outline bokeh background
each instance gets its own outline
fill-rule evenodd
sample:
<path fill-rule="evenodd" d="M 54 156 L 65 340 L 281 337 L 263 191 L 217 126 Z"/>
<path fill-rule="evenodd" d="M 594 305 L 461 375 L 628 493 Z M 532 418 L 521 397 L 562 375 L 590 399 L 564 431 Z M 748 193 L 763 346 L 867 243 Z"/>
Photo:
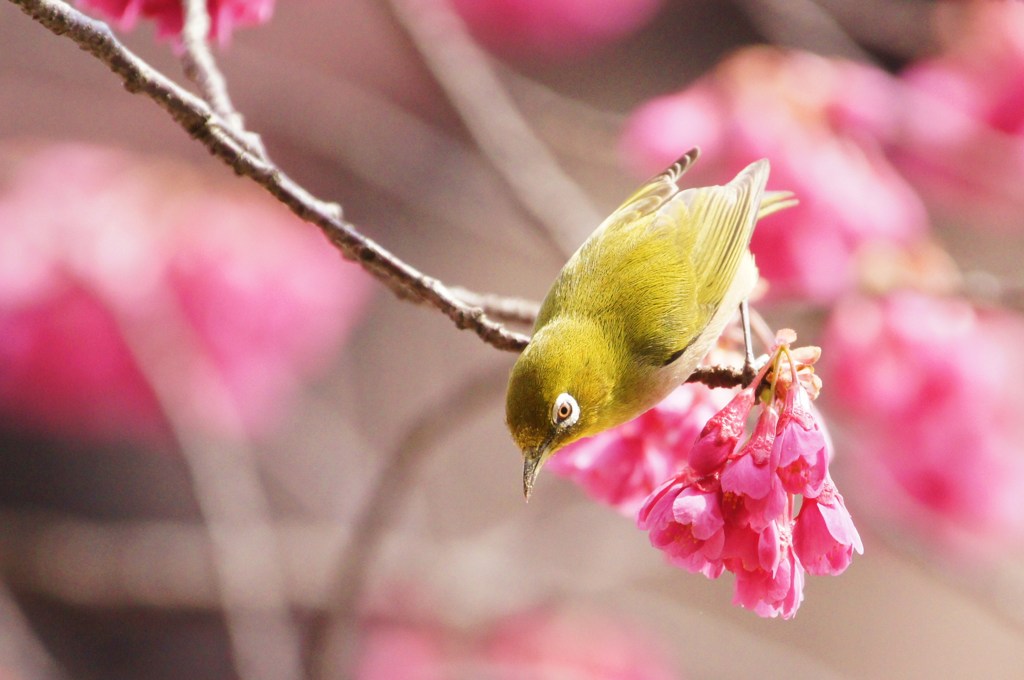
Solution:
<path fill-rule="evenodd" d="M 529 506 L 521 501 L 521 461 L 504 428 L 503 384 L 515 355 L 493 349 L 431 309 L 402 302 L 337 254 L 318 232 L 207 154 L 148 99 L 129 95 L 105 66 L 3 2 L 0 16 L 0 678 L 364 678 L 1018 677 L 1024 661 L 1024 416 L 1020 261 L 1024 239 L 1024 9 L 1018 2 L 696 0 L 486 1 L 281 1 L 263 25 L 238 29 L 215 52 L 236 105 L 280 167 L 393 253 L 441 281 L 477 291 L 539 300 L 567 255 L 636 184 L 696 143 L 705 151 L 691 182 L 722 182 L 756 157 L 772 159 L 772 189 L 794 189 L 803 203 L 761 225 L 754 248 L 769 285 L 757 308 L 771 327 L 795 327 L 803 342 L 823 345 L 821 405 L 836 443 L 833 472 L 864 539 L 865 553 L 840 577 L 812 577 L 794 620 L 763 619 L 732 605 L 731 576 L 713 582 L 670 566 L 633 524 L 565 479 L 544 475 Z M 175 49 L 145 19 L 121 38 L 155 67 L 184 83 Z"/>

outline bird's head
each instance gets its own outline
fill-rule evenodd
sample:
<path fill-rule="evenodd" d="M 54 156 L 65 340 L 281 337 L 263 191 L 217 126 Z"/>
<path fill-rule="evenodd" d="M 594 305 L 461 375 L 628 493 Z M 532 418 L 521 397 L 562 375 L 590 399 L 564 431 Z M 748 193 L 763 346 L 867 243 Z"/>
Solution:
<path fill-rule="evenodd" d="M 544 327 L 537 332 L 512 369 L 507 392 L 506 421 L 515 442 L 521 450 L 524 458 L 524 493 L 528 501 L 539 470 L 553 454 L 565 445 L 605 429 L 606 412 L 615 385 L 616 363 L 606 340 L 597 329 L 573 322 L 555 322 Z"/>

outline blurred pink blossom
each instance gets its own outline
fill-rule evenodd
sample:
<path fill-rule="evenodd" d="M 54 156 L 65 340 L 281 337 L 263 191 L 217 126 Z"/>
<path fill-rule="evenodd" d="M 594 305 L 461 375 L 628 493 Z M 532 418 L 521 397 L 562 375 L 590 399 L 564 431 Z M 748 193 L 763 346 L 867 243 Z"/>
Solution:
<path fill-rule="evenodd" d="M 576 680 L 669 680 L 681 677 L 672 671 L 660 646 L 638 626 L 627 626 L 600 615 L 560 612 L 547 609 L 538 609 L 511 616 L 498 623 L 483 643 L 487 667 L 499 671 L 493 676 L 508 680 L 532 680 L 542 678 L 572 678 Z"/>
<path fill-rule="evenodd" d="M 670 680 L 678 678 L 658 641 L 639 625 L 628 625 L 600 613 L 564 610 L 541 607 L 516 612 L 480 623 L 470 630 L 452 628 L 440 621 L 420 616 L 416 622 L 368 622 L 363 628 L 354 677 L 358 680 L 447 680 L 451 678 L 500 678 L 504 680 L 533 680 L 543 678 L 571 678 L 575 680 Z"/>
<path fill-rule="evenodd" d="M 266 433 L 279 422 L 288 399 L 306 377 L 322 369 L 357 320 L 368 296 L 368 279 L 354 265 L 346 264 L 316 231 L 298 223 L 281 207 L 233 187 L 207 188 L 209 182 L 184 166 L 146 162 L 112 150 L 70 145 L 51 147 L 24 155 L 6 154 L 6 177 L 0 195 L 0 417 L 16 426 L 64 435 L 118 438 L 162 436 L 164 417 L 125 333 L 139 329 L 164 362 L 175 362 L 183 389 L 176 407 L 189 410 L 196 419 L 228 435 Z M 211 379 L 219 382 L 228 402 L 209 389 Z"/>
<path fill-rule="evenodd" d="M 163 38 L 176 38 L 181 32 L 183 24 L 183 3 L 179 0 L 75 0 L 80 6 L 97 11 L 117 24 L 123 31 L 132 29 L 140 17 L 155 20 L 158 35 Z M 275 0 L 206 0 L 211 22 L 209 37 L 223 46 L 227 43 L 235 27 L 257 25 L 268 22 L 273 12 Z"/>
<path fill-rule="evenodd" d="M 506 55 L 516 57 L 562 58 L 588 52 L 600 45 L 620 38 L 632 32 L 651 19 L 662 4 L 662 0 L 493 0 L 451 0 L 455 8 L 466 22 L 477 39 L 489 47 Z"/>
<path fill-rule="evenodd" d="M 753 384 L 768 383 L 756 401 L 752 389 L 742 390 L 714 419 L 701 437 L 727 432 L 720 442 L 727 450 L 722 454 L 697 456 L 703 468 L 695 469 L 692 463 L 660 486 L 646 500 L 637 515 L 638 527 L 648 532 L 651 544 L 664 552 L 671 563 L 714 580 L 727 570 L 736 574 L 735 603 L 764 616 L 792 618 L 803 600 L 804 568 L 801 558 L 806 555 L 815 574 L 839 574 L 849 565 L 853 552 L 863 553 L 863 547 L 847 510 L 828 474 L 828 440 L 811 399 L 821 386 L 811 367 L 820 355 L 816 348 L 789 349 L 792 332 L 781 333 L 778 347 Z M 753 433 L 744 445 L 736 448 L 749 410 L 756 402 L 762 410 Z M 794 508 L 800 495 L 807 510 L 794 518 Z M 794 530 L 799 533 L 799 550 L 794 550 Z"/>
<path fill-rule="evenodd" d="M 687 183 L 722 183 L 752 160 L 766 156 L 773 163 L 769 188 L 794 191 L 800 204 L 763 220 L 755 231 L 752 245 L 760 270 L 770 283 L 770 294 L 777 297 L 799 297 L 822 302 L 832 300 L 858 283 L 854 257 L 863 245 L 879 241 L 909 245 L 926 234 L 928 222 L 922 202 L 869 136 L 851 132 L 834 122 L 835 101 L 844 100 L 849 81 L 872 83 L 873 67 L 771 48 L 744 48 L 681 92 L 652 100 L 634 113 L 622 140 L 623 151 L 631 165 L 644 175 L 659 171 L 688 148 L 698 144 L 704 153 Z"/>
<path fill-rule="evenodd" d="M 365 628 L 361 637 L 361 649 L 354 676 L 358 680 L 445 680 L 451 676 L 446 666 L 449 662 L 440 631 L 420 626 L 407 625 L 375 626 Z"/>
<path fill-rule="evenodd" d="M 591 438 L 581 440 L 564 448 L 549 461 L 548 469 L 571 479 L 581 485 L 593 498 L 616 508 L 625 515 L 634 516 L 645 498 L 659 485 L 683 467 L 690 449 L 704 424 L 729 400 L 730 391 L 722 389 L 710 389 L 702 384 L 683 384 L 656 406 L 632 421 Z"/>
<path fill-rule="evenodd" d="M 936 56 L 911 64 L 899 78 L 905 90 L 888 102 L 880 102 L 874 117 L 888 117 L 892 122 L 877 126 L 876 133 L 889 148 L 895 163 L 925 194 L 929 200 L 954 219 L 996 226 L 1024 227 L 1024 195 L 1019 182 L 1024 173 L 1024 5 L 1018 2 L 974 2 L 970 3 L 942 3 L 935 14 L 938 37 L 943 48 Z"/>
<path fill-rule="evenodd" d="M 872 507 L 910 522 L 921 534 L 947 547 L 956 547 L 977 555 L 980 548 L 999 550 L 1024 538 L 1024 420 L 1020 416 L 1020 404 L 1024 402 L 1024 318 L 1008 312 L 976 309 L 964 300 L 904 291 L 879 299 L 860 297 L 848 299 L 834 311 L 825 340 L 830 354 L 839 358 L 831 364 L 833 410 L 843 416 L 850 432 L 846 444 L 852 451 L 849 462 L 859 466 L 865 485 L 877 495 Z"/>

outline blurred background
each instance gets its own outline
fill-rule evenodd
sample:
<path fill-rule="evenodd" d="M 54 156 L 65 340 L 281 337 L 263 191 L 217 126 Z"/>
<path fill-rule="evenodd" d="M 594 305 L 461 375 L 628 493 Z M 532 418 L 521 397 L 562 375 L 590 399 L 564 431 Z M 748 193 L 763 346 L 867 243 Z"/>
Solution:
<path fill-rule="evenodd" d="M 793 327 L 803 343 L 823 346 L 821 406 L 836 444 L 832 473 L 862 534 L 865 551 L 841 577 L 809 577 L 805 601 L 794 620 L 763 619 L 732 604 L 732 576 L 712 581 L 670 566 L 632 523 L 567 480 L 545 474 L 529 506 L 522 502 L 520 458 L 504 427 L 504 386 L 514 355 L 488 346 L 432 309 L 399 301 L 251 182 L 235 178 L 148 99 L 129 95 L 103 64 L 36 24 L 11 3 L 0 3 L 0 659 L 0 678 L 363 678 L 1017 677 L 1024 662 L 1024 369 L 1020 266 L 1024 227 L 1024 6 L 1016 2 L 700 0 L 377 0 L 217 3 L 218 59 L 236 106 L 281 168 L 394 254 L 443 283 L 539 301 L 566 257 L 638 183 L 696 144 L 704 153 L 687 183 L 721 183 L 757 157 L 773 163 L 769 188 L 794 190 L 802 204 L 761 223 L 753 246 L 768 286 L 755 306 L 772 328 Z M 184 83 L 165 5 L 82 2 L 100 19 L 146 15 L 118 36 L 156 68 Z"/>

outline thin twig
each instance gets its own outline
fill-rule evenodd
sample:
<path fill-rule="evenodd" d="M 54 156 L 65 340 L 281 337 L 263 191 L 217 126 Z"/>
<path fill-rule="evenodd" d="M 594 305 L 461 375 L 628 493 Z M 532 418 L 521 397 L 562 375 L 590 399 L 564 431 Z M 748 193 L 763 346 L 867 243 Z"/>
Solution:
<path fill-rule="evenodd" d="M 597 213 L 590 200 L 574 181 L 563 172 L 547 147 L 539 140 L 518 110 L 491 66 L 488 55 L 472 40 L 464 23 L 446 0 L 390 0 L 394 11 L 482 151 L 514 191 L 530 214 L 544 227 L 542 235 L 566 256 L 575 250 L 583 233 L 587 233 L 599 224 L 603 216 Z"/>
<path fill-rule="evenodd" d="M 350 666 L 357 642 L 359 618 L 358 601 L 362 595 L 379 546 L 387 534 L 387 529 L 401 514 L 410 495 L 406 490 L 429 450 L 492 402 L 487 393 L 503 386 L 506 370 L 503 366 L 498 372 L 493 370 L 475 374 L 458 386 L 449 394 L 429 402 L 428 406 L 415 420 L 386 459 L 384 466 L 366 497 L 362 510 L 352 525 L 352 532 L 346 549 L 341 552 L 343 562 L 331 572 L 334 576 L 323 611 L 314 618 L 310 634 L 312 659 L 319 678 L 336 677 L 335 663 L 339 660 L 343 666 Z"/>
<path fill-rule="evenodd" d="M 481 308 L 489 317 L 505 322 L 512 322 L 526 324 L 533 324 L 536 320 L 540 307 L 536 301 L 489 294 L 480 294 L 461 287 L 450 287 L 449 291 L 469 305 Z"/>
<path fill-rule="evenodd" d="M 470 329 L 486 342 L 501 350 L 520 351 L 526 346 L 529 337 L 508 330 L 488 318 L 480 308 L 467 305 L 451 293 L 443 283 L 418 271 L 358 231 L 353 225 L 342 218 L 340 207 L 317 199 L 281 171 L 277 166 L 250 153 L 225 129 L 230 128 L 204 101 L 181 88 L 121 44 L 106 24 L 90 18 L 59 0 L 11 0 L 37 21 L 57 35 L 65 35 L 105 64 L 120 77 L 128 91 L 148 96 L 170 114 L 177 124 L 240 175 L 248 177 L 264 188 L 302 219 L 318 226 L 347 259 L 355 261 L 387 286 L 400 298 L 434 306 L 447 316 L 459 329 Z"/>
<path fill-rule="evenodd" d="M 201 93 L 214 112 L 227 123 L 232 132 L 247 146 L 249 151 L 267 161 L 266 153 L 259 136 L 245 129 L 244 120 L 240 113 L 234 108 L 228 93 L 226 80 L 217 65 L 208 45 L 208 38 L 211 22 L 207 6 L 207 0 L 182 0 L 184 17 L 181 38 L 183 49 L 181 57 L 185 74 L 199 89 Z"/>

